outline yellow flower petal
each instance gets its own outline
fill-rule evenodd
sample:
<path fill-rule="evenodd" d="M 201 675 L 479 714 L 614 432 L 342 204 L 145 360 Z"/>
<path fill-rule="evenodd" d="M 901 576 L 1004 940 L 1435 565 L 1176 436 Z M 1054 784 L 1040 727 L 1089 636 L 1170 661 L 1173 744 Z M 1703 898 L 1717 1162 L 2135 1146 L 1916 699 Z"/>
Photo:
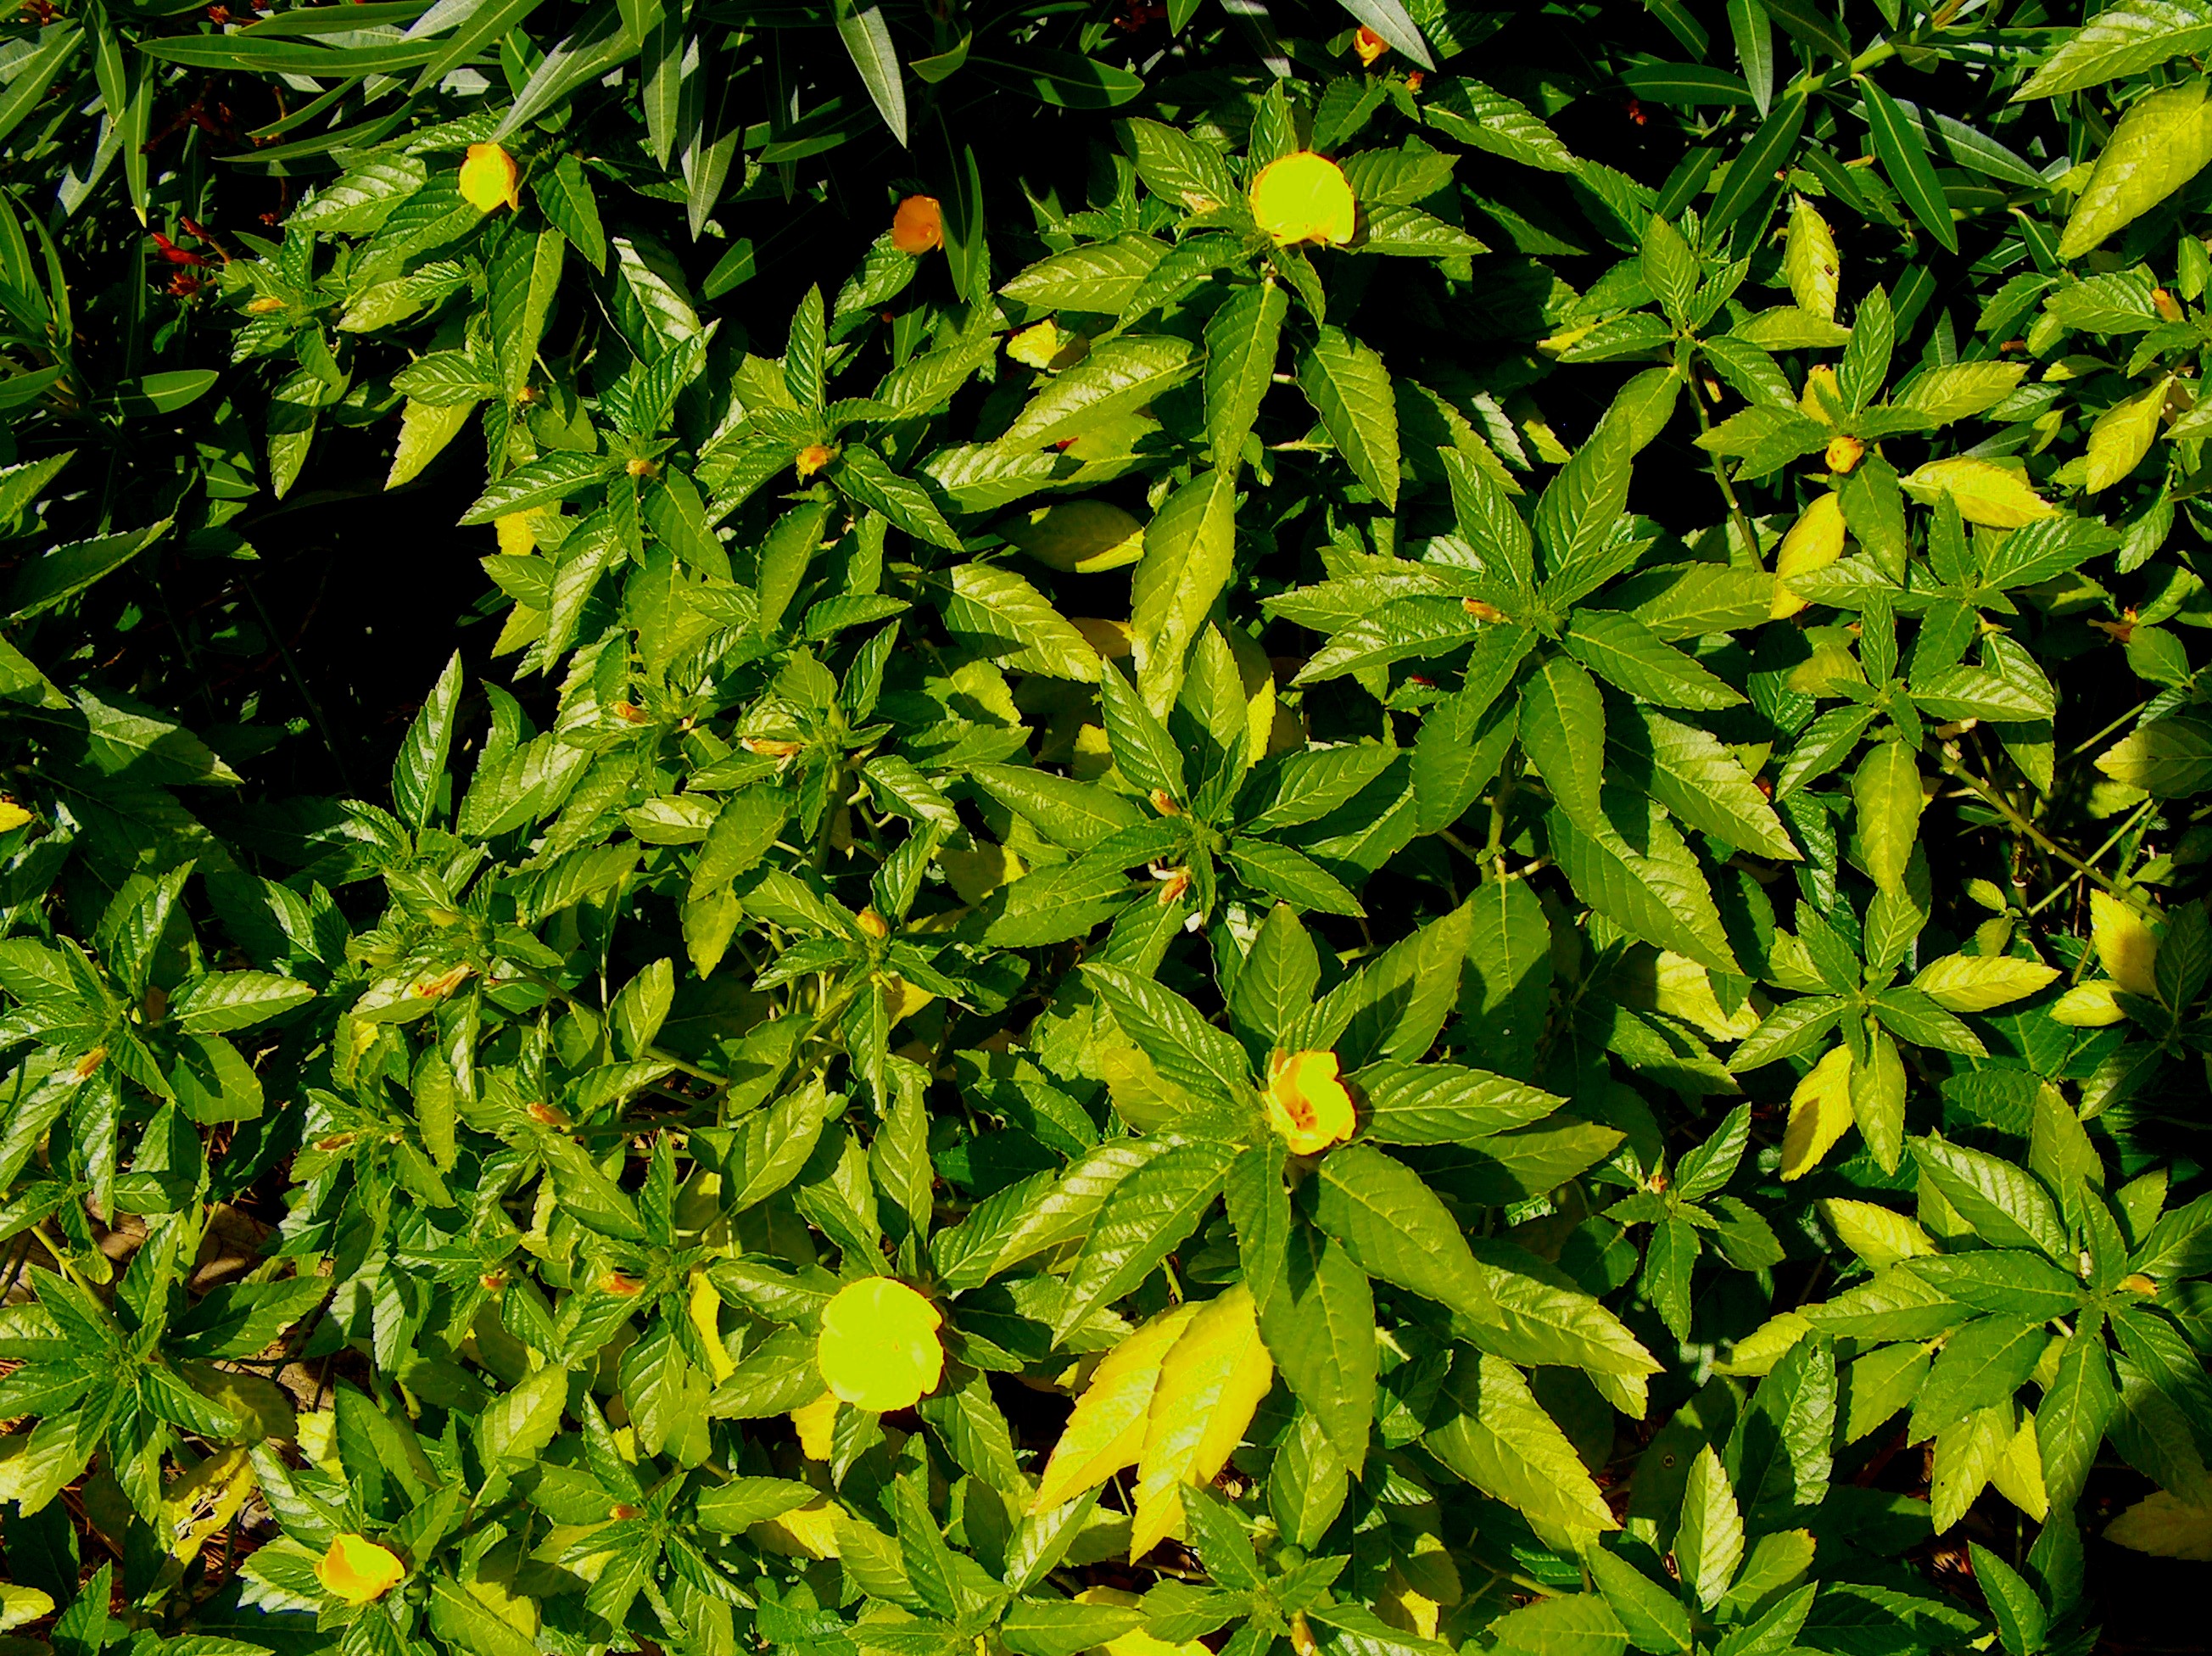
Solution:
<path fill-rule="evenodd" d="M 399 1583 L 407 1572 L 398 1556 L 380 1544 L 357 1534 L 342 1533 L 334 1538 L 325 1556 L 314 1566 L 317 1577 L 327 1592 L 346 1604 L 357 1606 L 372 1603 Z"/>
<path fill-rule="evenodd" d="M 1294 1154 L 1312 1154 L 1349 1138 L 1357 1126 L 1353 1105 L 1339 1076 L 1339 1062 L 1334 1050 L 1277 1054 L 1272 1063 L 1263 1100 L 1271 1125 Z"/>
<path fill-rule="evenodd" d="M 519 169 L 512 157 L 497 143 L 471 144 L 459 173 L 459 186 L 462 196 L 481 212 L 489 213 L 503 205 L 512 210 L 520 208 Z"/>
<path fill-rule="evenodd" d="M 32 820 L 32 813 L 11 800 L 0 799 L 0 833 L 9 832 Z"/>
<path fill-rule="evenodd" d="M 1249 199 L 1255 221 L 1280 246 L 1311 241 L 1327 245 L 1342 245 L 1352 240 L 1356 227 L 1356 203 L 1349 183 L 1334 162 L 1310 151 L 1298 151 L 1279 158 L 1262 169 L 1251 186 Z"/>
<path fill-rule="evenodd" d="M 817 1355 L 824 1382 L 839 1400 L 879 1414 L 909 1407 L 939 1384 L 945 1355 L 938 1332 L 943 1319 L 938 1309 L 911 1287 L 888 1277 L 868 1277 L 842 1288 L 824 1310 Z"/>

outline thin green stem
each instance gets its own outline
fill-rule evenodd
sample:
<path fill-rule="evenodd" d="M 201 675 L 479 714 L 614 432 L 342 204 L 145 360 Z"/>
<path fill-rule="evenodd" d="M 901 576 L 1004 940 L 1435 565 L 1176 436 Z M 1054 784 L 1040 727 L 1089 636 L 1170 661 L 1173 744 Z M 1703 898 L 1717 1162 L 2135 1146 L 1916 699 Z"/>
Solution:
<path fill-rule="evenodd" d="M 2051 838 L 2002 795 L 1994 786 L 1948 757 L 1938 756 L 1940 768 L 2000 814 L 2014 831 L 2049 855 L 2056 857 L 2112 894 L 2122 895 L 2116 883 L 2073 851 Z"/>
<path fill-rule="evenodd" d="M 2087 861 L 2092 864 L 2098 862 L 2117 845 L 2152 809 L 2156 801 L 2146 799 L 2123 823 L 2103 844 L 2089 855 Z M 2078 871 L 2068 877 L 2025 911 L 2031 919 L 2066 893 L 2082 877 Z"/>
<path fill-rule="evenodd" d="M 1742 557 L 1754 566 L 1761 562 L 1760 550 L 1756 533 L 1734 489 L 1722 457 L 1716 454 L 1709 456 L 1709 466 L 1724 501 L 1743 548 Z M 1709 433 L 1712 428 L 1698 374 L 1693 367 L 1688 374 L 1692 404 L 1697 417 L 1702 436 Z"/>

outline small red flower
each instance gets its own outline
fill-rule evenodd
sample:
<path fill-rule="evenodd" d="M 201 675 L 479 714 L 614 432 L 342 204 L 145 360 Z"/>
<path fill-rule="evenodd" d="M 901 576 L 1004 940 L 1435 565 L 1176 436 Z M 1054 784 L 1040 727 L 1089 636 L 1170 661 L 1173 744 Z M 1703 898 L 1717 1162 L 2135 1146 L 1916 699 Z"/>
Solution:
<path fill-rule="evenodd" d="M 170 264 L 191 266 L 204 266 L 210 262 L 204 256 L 177 247 L 166 236 L 159 233 L 151 233 L 151 237 L 162 259 Z"/>

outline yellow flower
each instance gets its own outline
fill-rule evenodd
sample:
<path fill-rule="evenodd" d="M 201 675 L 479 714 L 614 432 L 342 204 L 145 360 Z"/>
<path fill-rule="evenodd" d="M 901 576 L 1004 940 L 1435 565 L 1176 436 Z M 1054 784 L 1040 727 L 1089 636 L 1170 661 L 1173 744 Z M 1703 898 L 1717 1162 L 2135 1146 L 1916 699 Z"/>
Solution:
<path fill-rule="evenodd" d="M 1854 436 L 1840 435 L 1830 440 L 1825 449 L 1824 459 L 1830 471 L 1838 475 L 1850 473 L 1864 454 L 1864 445 L 1861 440 Z"/>
<path fill-rule="evenodd" d="M 343 1533 L 335 1537 L 325 1555 L 315 1566 L 316 1575 L 326 1591 L 347 1604 L 360 1606 L 374 1602 L 398 1584 L 407 1572 L 400 1559 L 388 1549 L 358 1534 Z"/>
<path fill-rule="evenodd" d="M 945 1354 L 938 1333 L 943 1320 L 939 1311 L 913 1288 L 889 1277 L 871 1276 L 842 1288 L 825 1308 L 816 1355 L 825 1384 L 840 1401 L 878 1413 L 908 1408 L 940 1382 Z"/>
<path fill-rule="evenodd" d="M 1310 151 L 1298 151 L 1282 156 L 1262 169 L 1252 184 L 1249 199 L 1256 222 L 1280 246 L 1312 241 L 1331 246 L 1349 243 L 1355 232 L 1356 203 L 1349 183 L 1334 161 Z"/>
<path fill-rule="evenodd" d="M 12 800 L 0 797 L 0 833 L 7 833 L 33 819 L 31 813 Z"/>
<path fill-rule="evenodd" d="M 918 195 L 903 198 L 896 211 L 890 235 L 894 247 L 900 252 L 917 256 L 943 246 L 943 228 L 941 205 L 935 198 Z"/>
<path fill-rule="evenodd" d="M 511 156 L 497 143 L 471 144 L 459 172 L 459 189 L 464 198 L 482 212 L 489 213 L 503 205 L 511 210 L 520 209 L 519 168 Z"/>
<path fill-rule="evenodd" d="M 1353 1103 L 1339 1077 L 1339 1062 L 1334 1051 L 1308 1051 L 1274 1056 L 1263 1099 L 1270 1123 L 1295 1154 L 1312 1154 L 1349 1138 L 1356 1126 Z"/>
<path fill-rule="evenodd" d="M 797 455 L 795 464 L 798 477 L 803 481 L 809 478 L 826 466 L 836 457 L 837 449 L 818 443 L 806 445 Z"/>
<path fill-rule="evenodd" d="M 1370 28 L 1362 25 L 1357 31 L 1353 43 L 1353 49 L 1364 66 L 1371 66 L 1390 50 L 1388 43 Z"/>

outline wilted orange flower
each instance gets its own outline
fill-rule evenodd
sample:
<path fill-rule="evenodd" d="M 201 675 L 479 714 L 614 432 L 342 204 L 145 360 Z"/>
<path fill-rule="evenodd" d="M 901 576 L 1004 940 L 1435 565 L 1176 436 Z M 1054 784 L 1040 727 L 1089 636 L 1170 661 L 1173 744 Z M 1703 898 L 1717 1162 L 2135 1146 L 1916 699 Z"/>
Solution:
<path fill-rule="evenodd" d="M 940 204 L 935 198 L 918 195 L 905 198 L 896 210 L 890 234 L 893 246 L 899 251 L 915 256 L 943 246 L 943 224 Z"/>
<path fill-rule="evenodd" d="M 1353 49 L 1364 64 L 1370 66 L 1390 50 L 1389 44 L 1370 28 L 1362 25 L 1358 30 L 1353 41 Z"/>

